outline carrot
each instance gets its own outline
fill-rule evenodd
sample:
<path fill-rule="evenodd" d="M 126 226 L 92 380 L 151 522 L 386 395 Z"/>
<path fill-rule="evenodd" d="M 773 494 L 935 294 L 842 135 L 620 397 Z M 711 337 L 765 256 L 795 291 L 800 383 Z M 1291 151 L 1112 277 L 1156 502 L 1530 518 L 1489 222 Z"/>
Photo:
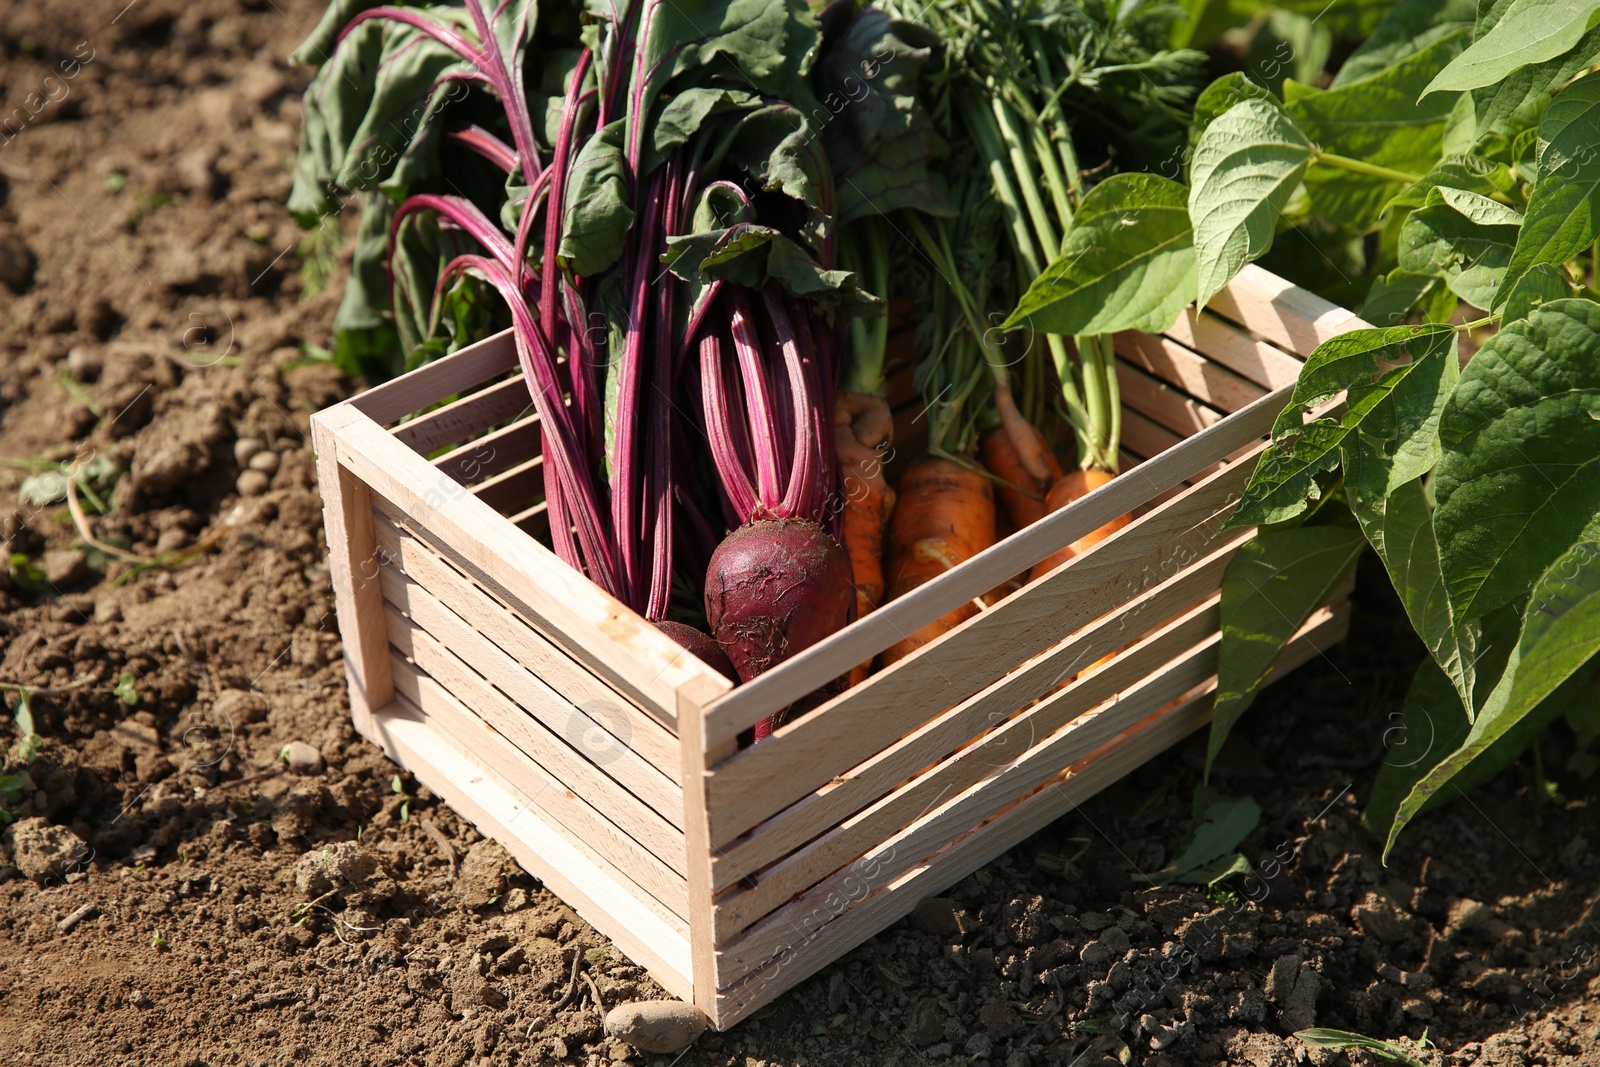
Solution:
<path fill-rule="evenodd" d="M 1045 498 L 1049 513 L 1060 509 L 1110 481 L 1116 476 L 1110 472 L 1097 467 L 1067 473 L 1056 481 Z M 1131 514 L 1124 514 L 1088 534 L 1035 565 L 1030 574 L 1030 580 L 1039 578 L 1074 556 L 1128 525 L 1132 520 Z"/>
<path fill-rule="evenodd" d="M 882 397 L 849 392 L 836 399 L 834 418 L 834 437 L 840 464 L 844 502 L 841 537 L 850 562 L 855 588 L 857 618 L 863 617 L 879 607 L 884 594 L 883 531 L 895 506 L 896 495 L 883 476 L 883 451 L 892 432 L 892 418 Z M 871 665 L 870 660 L 852 669 L 849 684 L 854 685 L 867 678 Z"/>
<path fill-rule="evenodd" d="M 994 494 L 988 477 L 947 459 L 926 457 L 913 464 L 901 478 L 898 503 L 889 526 L 888 591 L 890 600 L 908 593 L 994 544 L 995 528 Z M 891 646 L 882 657 L 886 667 L 922 647 L 977 613 L 976 604 L 966 604 Z"/>
<path fill-rule="evenodd" d="M 1062 477 L 1062 471 L 1041 432 L 1023 419 L 1021 432 L 1031 435 L 1036 444 L 1035 455 L 1040 456 L 1047 473 L 1045 478 L 1036 478 L 1028 468 L 1016 446 L 1010 426 L 1002 425 L 983 435 L 980 444 L 980 452 L 984 465 L 997 480 L 995 488 L 1005 513 L 1015 528 L 1022 529 L 1044 517 L 1048 512 L 1044 497 L 1051 485 Z"/>

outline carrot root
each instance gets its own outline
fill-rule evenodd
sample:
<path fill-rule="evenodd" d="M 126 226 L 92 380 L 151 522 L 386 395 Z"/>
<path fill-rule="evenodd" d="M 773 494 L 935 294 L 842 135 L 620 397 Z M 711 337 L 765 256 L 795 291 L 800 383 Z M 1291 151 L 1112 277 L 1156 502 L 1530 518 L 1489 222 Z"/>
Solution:
<path fill-rule="evenodd" d="M 1070 472 L 1055 482 L 1046 499 L 1048 510 L 1053 513 L 1113 479 L 1115 475 L 1098 467 Z M 1131 514 L 1124 514 L 1088 534 L 1035 565 L 1030 574 L 1030 580 L 1040 578 L 1073 557 L 1130 524 L 1132 520 Z"/>

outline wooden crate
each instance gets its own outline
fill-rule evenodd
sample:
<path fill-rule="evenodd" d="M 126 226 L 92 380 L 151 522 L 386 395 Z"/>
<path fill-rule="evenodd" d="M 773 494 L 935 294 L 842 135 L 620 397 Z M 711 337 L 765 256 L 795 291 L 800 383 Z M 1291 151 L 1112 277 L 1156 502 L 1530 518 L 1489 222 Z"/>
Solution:
<path fill-rule="evenodd" d="M 1215 679 L 1220 581 L 1228 561 L 1253 532 L 1223 529 L 1306 354 L 1328 337 L 1364 325 L 1351 314 L 1251 266 L 1200 316 L 1191 311 L 1163 336 L 1118 336 L 1126 469 L 1122 477 L 737 690 L 638 616 L 564 565 L 536 537 L 545 529 L 538 431 L 509 334 L 496 337 L 318 413 L 312 421 L 356 727 L 479 827 L 671 991 L 726 1028 L 1207 721 Z M 997 585 L 1117 515 L 1134 511 L 1134 523 L 910 657 L 741 751 L 739 733 L 916 629 Z M 1285 649 L 1278 671 L 1306 662 L 1346 634 L 1348 582 Z M 895 379 L 903 452 L 917 448 L 908 371 Z"/>

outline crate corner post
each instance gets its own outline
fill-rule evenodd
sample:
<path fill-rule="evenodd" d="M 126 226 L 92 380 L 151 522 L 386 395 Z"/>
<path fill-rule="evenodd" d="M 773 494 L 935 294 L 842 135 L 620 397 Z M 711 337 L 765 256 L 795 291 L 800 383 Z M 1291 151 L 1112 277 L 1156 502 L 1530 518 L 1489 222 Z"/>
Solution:
<path fill-rule="evenodd" d="M 718 984 L 717 979 L 709 795 L 705 785 L 710 767 L 735 750 L 736 745 L 729 743 L 707 747 L 704 710 L 714 700 L 729 690 L 727 683 L 705 674 L 684 682 L 677 690 L 677 711 L 684 818 L 692 980 L 695 1005 L 717 1031 L 724 1028 L 718 1009 Z"/>
<path fill-rule="evenodd" d="M 323 514 L 336 619 L 342 641 L 352 716 L 358 732 L 387 750 L 376 721 L 376 714 L 395 700 L 385 615 L 378 569 L 378 549 L 373 528 L 371 490 L 341 460 L 342 430 L 368 417 L 346 402 L 313 414 L 311 424 L 319 485 L 324 503 Z"/>

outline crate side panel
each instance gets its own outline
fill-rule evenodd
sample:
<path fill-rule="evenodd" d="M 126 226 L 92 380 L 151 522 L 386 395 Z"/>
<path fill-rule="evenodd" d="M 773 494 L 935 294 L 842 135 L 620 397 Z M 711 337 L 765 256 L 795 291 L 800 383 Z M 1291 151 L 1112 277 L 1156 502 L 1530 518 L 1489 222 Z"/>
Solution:
<path fill-rule="evenodd" d="M 542 441 L 537 418 L 531 417 L 513 423 L 463 444 L 431 461 L 434 467 L 463 485 L 472 485 L 542 454 Z"/>
<path fill-rule="evenodd" d="M 376 717 L 374 740 L 483 833 L 502 844 L 519 863 L 678 997 L 692 996 L 688 942 L 682 929 L 642 902 L 638 894 L 583 852 L 571 838 L 548 824 L 537 810 L 523 803 L 516 788 L 496 774 L 474 763 L 464 751 L 433 728 L 419 709 L 394 704 Z"/>
<path fill-rule="evenodd" d="M 524 804 L 539 811 L 543 819 L 569 839 L 595 863 L 605 866 L 612 876 L 687 936 L 689 912 L 685 878 L 649 853 L 578 794 L 569 789 L 517 745 L 515 737 L 498 730 L 465 701 L 473 696 L 451 685 L 449 670 L 436 677 L 428 671 L 431 662 L 419 663 L 409 658 L 403 649 L 394 648 L 393 666 L 398 696 L 427 717 L 433 729 L 466 752 L 470 759 L 514 788 Z"/>
<path fill-rule="evenodd" d="M 390 604 L 394 647 L 420 670 L 433 678 L 497 732 L 508 739 L 527 758 L 615 825 L 631 846 L 649 853 L 681 877 L 683 873 L 681 832 L 565 744 L 427 632 L 415 626 L 406 629 L 398 608 Z"/>
<path fill-rule="evenodd" d="M 1277 391 L 1140 465 L 1135 477 L 1115 479 L 898 599 L 891 602 L 722 698 L 708 712 L 706 743 L 719 746 L 763 718 L 843 674 L 863 660 L 883 651 L 902 637 L 995 588 L 1075 540 L 1147 503 L 1152 497 L 1226 455 L 1264 436 L 1289 396 L 1288 389 Z M 939 647 L 949 652 L 949 636 L 873 677 L 859 689 L 868 690 L 917 673 L 907 667 Z M 1071 562 L 1090 559 L 1121 538 L 1140 537 L 1138 522 Z M 995 645 L 1011 654 L 1009 644 Z M 818 718 L 815 712 L 801 721 Z"/>
<path fill-rule="evenodd" d="M 1151 375 L 1122 359 L 1118 359 L 1115 366 L 1120 397 L 1124 408 L 1133 410 L 1181 437 L 1197 433 L 1220 421 L 1227 414 L 1199 401 L 1164 381 Z"/>
<path fill-rule="evenodd" d="M 613 723 L 610 731 L 626 738 L 626 744 L 674 782 L 678 776 L 678 744 L 673 732 L 542 634 L 512 607 L 495 597 L 381 512 L 376 512 L 372 523 L 382 556 L 462 619 L 471 619 L 476 629 L 567 701 Z"/>
<path fill-rule="evenodd" d="M 1048 776 L 1042 788 L 1014 799 L 1014 803 L 978 827 L 954 826 L 953 842 L 896 879 L 862 887 L 841 912 L 826 902 L 816 903 L 791 927 L 776 956 L 770 956 L 759 971 L 724 983 L 712 1019 L 719 1028 L 726 1029 L 912 910 L 918 901 L 949 887 L 1208 721 L 1214 678 L 1171 706 L 1158 709 L 1061 774 Z M 1348 619 L 1347 604 L 1316 621 L 1283 651 L 1272 676 L 1273 680 L 1319 653 L 1318 649 L 1342 638 Z"/>
<path fill-rule="evenodd" d="M 1267 394 L 1269 389 L 1186 346 L 1173 336 L 1159 336 L 1125 331 L 1114 336 L 1114 347 L 1121 358 L 1156 379 L 1226 413 L 1236 411 Z M 1180 331 L 1174 326 L 1174 335 Z"/>
<path fill-rule="evenodd" d="M 817 885 L 838 887 L 864 870 L 890 871 L 898 859 L 909 865 L 921 857 L 901 850 L 886 855 L 878 846 L 947 798 L 958 794 L 1016 758 L 1018 753 L 1042 742 L 1068 722 L 1084 718 L 1077 735 L 1083 744 L 1098 745 L 1098 736 L 1115 717 L 1093 711 L 1126 689 L 1135 690 L 1147 674 L 1160 673 L 1178 681 L 1185 691 L 1215 669 L 1210 661 L 1179 662 L 1180 655 L 1216 635 L 1220 623 L 1216 596 L 1126 650 L 1117 652 L 1109 664 L 1083 673 L 922 774 L 814 842 L 727 894 L 716 906 L 718 943 L 726 943 L 797 894 Z M 1074 758 L 1069 751 L 1063 758 L 1068 763 Z M 1185 671 L 1194 677 L 1184 683 Z"/>
<path fill-rule="evenodd" d="M 1175 569 L 1200 558 L 1222 535 L 1221 528 L 1248 479 L 1250 463 L 1232 465 L 1071 560 L 887 670 L 883 671 L 715 768 L 708 786 L 712 802 L 712 840 L 721 847 L 769 816 L 879 751 L 943 710 L 994 683 L 1018 660 L 1035 655 L 1137 594 Z"/>
<path fill-rule="evenodd" d="M 942 713 L 903 738 L 763 822 L 758 828 L 718 850 L 714 859 L 715 885 L 719 892 L 765 868 L 851 816 L 1015 714 L 1103 656 L 1129 644 L 1217 592 L 1226 565 L 1252 534 L 1241 530 L 1209 554 L 1018 667 L 988 689 Z"/>
<path fill-rule="evenodd" d="M 1209 305 L 1209 309 L 1301 357 L 1309 357 L 1316 347 L 1333 336 L 1370 326 L 1355 314 L 1254 264 L 1247 264 Z"/>
<path fill-rule="evenodd" d="M 444 447 L 465 442 L 507 421 L 533 414 L 533 405 L 524 377 L 519 373 L 429 411 L 393 428 L 392 435 L 415 452 L 426 455 Z"/>

